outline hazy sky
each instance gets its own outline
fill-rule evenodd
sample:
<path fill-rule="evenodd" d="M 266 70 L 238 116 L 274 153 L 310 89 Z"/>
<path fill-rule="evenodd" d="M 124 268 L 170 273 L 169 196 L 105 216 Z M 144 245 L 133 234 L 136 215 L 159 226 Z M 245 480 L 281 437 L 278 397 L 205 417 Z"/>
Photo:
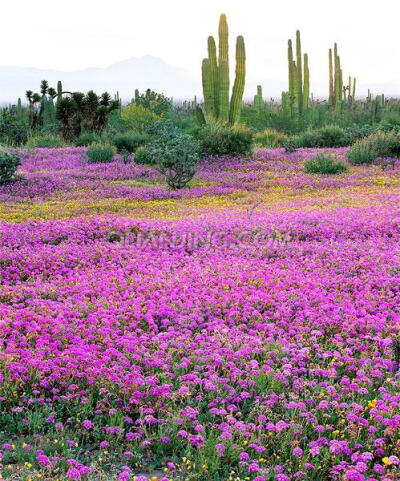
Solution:
<path fill-rule="evenodd" d="M 399 24 L 400 0 L 280 0 L 276 1 L 242 0 L 203 0 L 194 2 L 189 0 L 112 0 L 106 1 L 96 0 L 0 0 L 2 19 L 0 31 L 0 65 L 5 65 L 72 70 L 90 67 L 104 67 L 116 61 L 148 54 L 162 58 L 170 64 L 200 74 L 201 59 L 206 55 L 206 39 L 209 34 L 216 35 L 219 13 L 227 13 L 230 32 L 230 44 L 233 49 L 235 36 L 242 33 L 246 42 L 248 79 L 282 83 L 282 90 L 286 89 L 287 79 L 286 50 L 288 37 L 294 37 L 297 27 L 301 30 L 303 51 L 308 52 L 311 76 L 311 90 L 317 95 L 326 94 L 328 81 L 328 48 L 337 40 L 345 79 L 350 75 L 357 77 L 361 94 L 369 86 L 385 90 L 387 94 L 400 94 L 400 47 Z"/>

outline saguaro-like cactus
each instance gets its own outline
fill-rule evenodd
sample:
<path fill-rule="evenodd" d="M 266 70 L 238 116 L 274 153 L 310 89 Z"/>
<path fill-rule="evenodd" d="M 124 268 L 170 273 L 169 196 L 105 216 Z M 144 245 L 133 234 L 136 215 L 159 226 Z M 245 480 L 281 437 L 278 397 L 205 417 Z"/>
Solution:
<path fill-rule="evenodd" d="M 303 111 L 307 110 L 308 108 L 309 99 L 310 91 L 309 72 L 308 61 L 308 55 L 306 52 L 304 55 L 304 84 L 302 102 L 303 100 Z"/>
<path fill-rule="evenodd" d="M 213 86 L 211 80 L 211 75 L 210 64 L 209 59 L 204 58 L 202 62 L 202 81 L 205 110 L 207 115 L 214 115 L 214 103 Z"/>
<path fill-rule="evenodd" d="M 263 101 L 262 92 L 262 87 L 263 86 L 259 85 L 257 87 L 257 93 L 254 97 L 254 107 L 259 111 L 261 110 Z"/>
<path fill-rule="evenodd" d="M 220 15 L 220 19 L 218 32 L 219 36 L 218 55 L 217 60 L 215 39 L 212 36 L 208 37 L 208 58 L 204 59 L 202 65 L 202 78 L 205 107 L 206 114 L 218 120 L 225 122 L 237 123 L 239 120 L 244 89 L 245 75 L 245 49 L 243 37 L 239 36 L 236 43 L 236 77 L 232 91 L 231 104 L 229 100 L 230 83 L 229 76 L 229 58 L 228 27 L 225 13 Z"/>
<path fill-rule="evenodd" d="M 245 47 L 244 40 L 242 36 L 238 36 L 236 44 L 236 60 L 235 79 L 232 91 L 231 101 L 230 104 L 229 121 L 231 125 L 234 125 L 239 122 L 245 83 L 245 62 L 246 58 L 245 53 Z"/>
<path fill-rule="evenodd" d="M 301 41 L 300 35 L 300 31 L 298 29 L 296 32 L 296 65 L 297 77 L 298 93 L 297 100 L 299 112 L 300 116 L 302 112 L 303 92 L 303 81 L 302 64 Z"/>
<path fill-rule="evenodd" d="M 62 83 L 63 82 L 59 81 L 57 83 L 57 104 L 62 98 L 62 91 L 63 93 L 62 87 Z"/>
<path fill-rule="evenodd" d="M 334 88 L 333 71 L 333 64 L 332 53 L 332 49 L 329 49 L 329 106 L 333 108 L 335 101 Z"/>
<path fill-rule="evenodd" d="M 290 38 L 288 41 L 288 70 L 289 90 L 289 95 L 292 100 L 290 102 L 294 102 L 294 88 L 293 67 L 293 54 L 292 41 Z"/>
<path fill-rule="evenodd" d="M 210 72 L 210 79 L 212 87 L 212 100 L 211 115 L 218 117 L 219 105 L 219 88 L 218 69 L 215 40 L 212 36 L 208 36 L 208 57 Z"/>

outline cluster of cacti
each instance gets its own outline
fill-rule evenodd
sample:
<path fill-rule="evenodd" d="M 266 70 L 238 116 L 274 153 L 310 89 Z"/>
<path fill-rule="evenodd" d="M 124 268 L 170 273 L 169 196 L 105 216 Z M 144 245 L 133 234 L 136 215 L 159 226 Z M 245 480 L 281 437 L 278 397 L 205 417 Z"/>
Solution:
<path fill-rule="evenodd" d="M 289 99 L 289 107 L 292 114 L 296 111 L 301 117 L 303 111 L 307 110 L 309 104 L 310 88 L 310 76 L 308 62 L 308 54 L 306 53 L 302 57 L 301 40 L 300 31 L 296 30 L 296 60 L 294 60 L 293 48 L 291 39 L 288 40 L 288 75 L 289 83 L 288 98 L 285 91 L 282 95 L 285 100 L 285 103 L 282 102 L 283 109 L 287 108 L 287 104 Z"/>
<path fill-rule="evenodd" d="M 330 108 L 337 112 L 341 111 L 343 105 L 351 106 L 355 98 L 356 88 L 356 78 L 349 77 L 348 85 L 343 85 L 343 73 L 338 52 L 337 43 L 334 43 L 333 56 L 332 55 L 332 49 L 329 49 L 329 99 L 328 101 Z"/>
<path fill-rule="evenodd" d="M 219 30 L 218 59 L 215 39 L 211 36 L 208 37 L 208 57 L 202 60 L 202 80 L 204 101 L 206 116 L 235 125 L 239 120 L 243 97 L 245 81 L 245 48 L 243 36 L 237 36 L 236 47 L 236 60 L 235 79 L 232 91 L 231 99 L 229 102 L 229 92 L 230 88 L 229 73 L 229 56 L 228 27 L 225 13 L 220 15 Z"/>
<path fill-rule="evenodd" d="M 262 87 L 263 86 L 259 85 L 257 87 L 257 93 L 254 97 L 254 106 L 259 112 L 261 109 L 263 104 Z"/>

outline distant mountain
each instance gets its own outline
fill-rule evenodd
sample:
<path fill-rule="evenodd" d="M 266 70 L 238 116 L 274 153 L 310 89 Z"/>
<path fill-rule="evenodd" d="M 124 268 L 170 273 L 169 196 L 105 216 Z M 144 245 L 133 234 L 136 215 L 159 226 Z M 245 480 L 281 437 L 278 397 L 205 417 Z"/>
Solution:
<path fill-rule="evenodd" d="M 161 59 L 150 56 L 145 56 L 140 58 L 132 58 L 115 63 L 105 68 L 89 68 L 77 71 L 62 71 L 6 66 L 0 66 L 0 103 L 15 102 L 18 97 L 24 98 L 26 90 L 38 91 L 41 79 L 45 79 L 49 81 L 50 86 L 56 87 L 57 81 L 62 80 L 64 90 L 81 91 L 85 92 L 92 89 L 99 93 L 107 91 L 113 94 L 118 90 L 122 99 L 127 100 L 133 98 L 136 87 L 143 92 L 147 87 L 178 99 L 191 98 L 201 91 L 200 73 L 198 77 L 193 74 L 182 69 L 170 66 Z"/>

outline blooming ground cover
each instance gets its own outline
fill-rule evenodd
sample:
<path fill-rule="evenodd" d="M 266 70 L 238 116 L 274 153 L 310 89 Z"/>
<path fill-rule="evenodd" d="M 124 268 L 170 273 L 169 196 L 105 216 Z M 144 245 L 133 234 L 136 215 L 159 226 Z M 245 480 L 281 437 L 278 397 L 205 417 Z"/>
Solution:
<path fill-rule="evenodd" d="M 0 186 L 0 468 L 3 478 L 14 480 L 145 480 L 158 468 L 157 480 L 267 481 L 316 480 L 400 480 L 400 166 L 384 170 L 378 166 L 352 167 L 348 173 L 332 177 L 304 174 L 304 161 L 315 155 L 316 150 L 301 150 L 287 155 L 281 149 L 261 150 L 251 159 L 221 159 L 203 163 L 191 184 L 179 192 L 168 191 L 157 173 L 147 167 L 121 163 L 87 165 L 84 148 L 40 149 L 24 154 L 20 179 L 8 186 Z M 329 149 L 341 160 L 346 149 Z"/>

